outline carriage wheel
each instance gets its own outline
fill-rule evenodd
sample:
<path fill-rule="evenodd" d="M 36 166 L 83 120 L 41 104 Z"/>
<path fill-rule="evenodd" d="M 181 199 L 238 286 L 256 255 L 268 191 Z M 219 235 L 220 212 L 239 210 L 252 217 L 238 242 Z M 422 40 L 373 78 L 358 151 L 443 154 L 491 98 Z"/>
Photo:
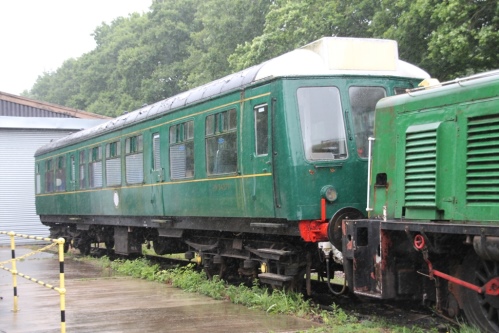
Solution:
<path fill-rule="evenodd" d="M 153 242 L 153 248 L 156 254 L 159 255 L 163 255 L 168 254 L 169 246 L 168 242 L 164 238 L 160 237 L 157 237 Z"/>
<path fill-rule="evenodd" d="M 204 265 L 203 268 L 207 276 L 210 281 L 216 275 L 218 275 L 220 279 L 223 279 L 225 273 L 226 267 L 225 263 L 219 264 L 215 264 L 211 263 L 208 265 Z"/>
<path fill-rule="evenodd" d="M 85 232 L 82 232 L 78 237 L 74 239 L 75 245 L 75 247 L 79 250 L 82 255 L 89 255 L 91 250 L 91 246 L 92 240 L 90 236 Z"/>
<path fill-rule="evenodd" d="M 64 253 L 67 253 L 69 250 L 71 239 L 65 238 L 65 242 L 63 246 L 63 249 Z"/>
<path fill-rule="evenodd" d="M 464 288 L 460 288 L 461 298 L 463 301 L 463 309 L 470 323 L 478 327 L 482 332 L 499 332 L 499 297 L 490 295 L 479 294 L 471 290 Z M 463 270 L 462 275 L 463 279 L 480 287 L 484 286 L 491 279 L 499 276 L 499 262 L 487 261 L 481 259 L 473 252 L 465 258 L 462 266 Z"/>
<path fill-rule="evenodd" d="M 105 240 L 105 246 L 108 254 L 111 254 L 114 247 L 115 243 L 113 239 L 109 239 Z"/>
<path fill-rule="evenodd" d="M 78 245 L 77 247 L 82 255 L 89 255 L 91 250 L 91 240 L 89 239 L 83 238 L 79 240 Z"/>

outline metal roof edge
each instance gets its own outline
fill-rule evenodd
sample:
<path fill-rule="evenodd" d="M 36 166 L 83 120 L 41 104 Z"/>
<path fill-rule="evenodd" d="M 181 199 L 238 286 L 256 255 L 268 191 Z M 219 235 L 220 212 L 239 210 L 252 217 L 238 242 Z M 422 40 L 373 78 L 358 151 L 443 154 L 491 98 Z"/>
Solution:
<path fill-rule="evenodd" d="M 0 100 L 2 100 L 14 103 L 21 105 L 29 106 L 40 109 L 50 111 L 55 113 L 64 114 L 68 115 L 72 117 L 84 119 L 110 119 L 110 117 L 81 110 L 38 100 L 33 99 L 22 96 L 15 95 L 3 92 L 0 91 Z"/>
<path fill-rule="evenodd" d="M 0 129 L 33 129 L 56 130 L 80 130 L 96 126 L 108 121 L 107 119 L 92 119 L 70 118 L 61 118 L 39 117 L 22 117 L 0 116 Z"/>

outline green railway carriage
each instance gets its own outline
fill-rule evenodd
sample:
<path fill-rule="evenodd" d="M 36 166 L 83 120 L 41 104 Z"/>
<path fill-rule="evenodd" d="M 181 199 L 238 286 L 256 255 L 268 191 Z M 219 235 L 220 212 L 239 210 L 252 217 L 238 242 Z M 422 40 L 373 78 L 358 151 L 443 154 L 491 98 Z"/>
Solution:
<path fill-rule="evenodd" d="M 88 252 L 91 242 L 105 242 L 107 247 L 124 254 L 140 252 L 143 241 L 152 242 L 157 253 L 186 251 L 189 258 L 195 251 L 209 273 L 223 273 L 235 267 L 239 274 L 255 275 L 272 284 L 294 283 L 302 278 L 304 270 L 318 269 L 317 242 L 335 238 L 341 247 L 341 217 L 361 216 L 366 207 L 367 139 L 372 130 L 375 103 L 380 99 L 413 88 L 428 75 L 422 70 L 398 59 L 396 43 L 392 41 L 340 38 L 325 38 L 251 68 L 121 116 L 97 127 L 79 132 L 40 148 L 36 153 L 36 206 L 42 222 L 51 227 L 52 236 L 69 239 L 84 252 Z"/>
<path fill-rule="evenodd" d="M 463 309 L 466 317 L 482 331 L 499 332 L 499 84 L 499 71 L 494 71 L 411 91 L 407 94 L 383 99 L 377 104 L 372 155 L 372 164 L 369 209 L 369 220 L 344 221 L 345 234 L 343 252 L 349 285 L 356 294 L 385 299 L 416 299 L 436 302 L 436 309 L 453 318 Z"/>

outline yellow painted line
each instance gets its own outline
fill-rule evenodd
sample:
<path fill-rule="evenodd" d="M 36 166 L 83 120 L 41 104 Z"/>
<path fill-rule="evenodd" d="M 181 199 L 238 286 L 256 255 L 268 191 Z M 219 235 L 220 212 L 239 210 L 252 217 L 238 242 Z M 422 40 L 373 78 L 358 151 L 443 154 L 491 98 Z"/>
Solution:
<path fill-rule="evenodd" d="M 41 194 L 36 194 L 36 197 L 54 196 L 61 195 L 74 194 L 91 192 L 110 191 L 114 191 L 120 189 L 127 189 L 148 187 L 161 186 L 167 186 L 171 185 L 193 183 L 208 182 L 237 179 L 255 178 L 260 177 L 268 177 L 273 175 L 270 173 L 259 174 L 245 175 L 235 176 L 216 178 L 192 179 L 188 180 L 180 181 L 160 182 L 152 184 L 144 184 L 132 185 L 121 187 L 104 187 L 92 189 L 82 190 L 69 191 L 65 192 L 64 191 Z"/>
<path fill-rule="evenodd" d="M 99 146 L 103 144 L 117 141 L 117 138 L 130 137 L 135 135 L 146 131 L 152 129 L 166 125 L 182 120 L 190 118 L 206 113 L 216 110 L 225 108 L 233 105 L 240 104 L 244 103 L 244 102 L 263 97 L 268 96 L 271 94 L 270 92 L 242 99 L 221 105 L 205 110 L 178 118 L 168 121 L 149 127 L 129 133 L 125 135 L 116 136 L 111 139 L 100 141 L 96 143 L 80 147 L 76 149 L 70 150 L 64 153 L 65 154 L 56 155 L 40 159 L 38 161 L 42 161 L 56 157 L 62 156 L 74 152 L 83 150 L 91 147 L 95 147 Z M 166 116 L 170 113 L 168 113 L 162 116 Z M 153 119 L 148 119 L 149 122 Z M 105 134 L 112 133 L 110 132 Z"/>

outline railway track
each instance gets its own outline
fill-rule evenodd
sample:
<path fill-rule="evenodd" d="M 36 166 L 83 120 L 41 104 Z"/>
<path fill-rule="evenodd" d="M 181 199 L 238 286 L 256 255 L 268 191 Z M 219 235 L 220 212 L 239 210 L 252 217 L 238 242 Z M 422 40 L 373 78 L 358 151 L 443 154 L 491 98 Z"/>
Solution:
<path fill-rule="evenodd" d="M 323 283 L 317 283 L 312 286 L 316 292 L 311 296 L 311 300 L 321 308 L 326 310 L 333 311 L 338 308 L 362 321 L 370 321 L 374 319 L 381 320 L 388 323 L 409 328 L 419 328 L 425 331 L 438 330 L 438 332 L 449 332 L 451 327 L 458 327 L 456 322 L 448 318 L 446 318 L 433 311 L 429 307 L 422 304 L 418 304 L 413 301 L 397 301 L 377 300 L 369 298 L 360 298 L 348 295 L 334 295 L 329 292 L 327 286 Z"/>
<path fill-rule="evenodd" d="M 127 259 L 146 258 L 151 262 L 155 264 L 159 264 L 162 269 L 166 269 L 178 266 L 185 266 L 192 262 L 185 259 L 181 259 L 177 258 L 146 254 L 134 256 L 129 255 L 125 256 L 114 253 L 114 251 L 109 251 L 104 248 L 103 247 L 92 247 L 89 255 L 96 258 L 100 258 L 104 256 L 109 256 L 110 260 L 123 259 Z"/>
<path fill-rule="evenodd" d="M 313 281 L 312 291 L 314 290 L 313 294 L 307 298 L 322 309 L 330 311 L 334 311 L 339 308 L 346 313 L 355 317 L 362 321 L 381 320 L 388 323 L 409 328 L 419 328 L 425 331 L 435 330 L 436 329 L 440 332 L 448 332 L 451 327 L 458 327 L 457 323 L 451 319 L 444 317 L 433 311 L 427 306 L 410 301 L 405 302 L 397 301 L 398 302 L 382 300 L 364 299 L 347 295 L 334 295 L 330 293 L 326 283 L 319 281 Z M 146 254 L 138 257 L 146 257 L 151 263 L 160 265 L 161 269 L 167 269 L 179 266 L 184 266 L 194 262 L 183 259 Z M 92 248 L 91 255 L 95 257 L 101 257 L 107 255 L 111 260 L 122 259 L 134 259 L 129 256 L 123 256 L 110 252 L 103 248 L 97 248 Z M 225 280 L 229 283 L 235 285 L 246 283 L 251 287 L 251 283 L 246 279 L 242 279 L 235 276 L 232 276 Z M 340 290 L 341 286 L 337 285 L 337 289 Z M 197 270 L 203 270 L 199 266 Z"/>

